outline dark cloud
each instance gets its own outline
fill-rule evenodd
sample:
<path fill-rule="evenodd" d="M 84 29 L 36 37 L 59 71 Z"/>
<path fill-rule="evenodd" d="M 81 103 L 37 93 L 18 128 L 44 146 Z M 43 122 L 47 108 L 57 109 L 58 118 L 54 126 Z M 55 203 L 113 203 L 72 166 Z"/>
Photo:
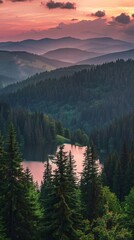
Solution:
<path fill-rule="evenodd" d="M 46 6 L 48 7 L 46 8 L 53 9 L 57 8 L 64 9 L 76 9 L 76 4 L 75 3 L 67 2 L 57 2 L 50 0 L 52 1 L 47 2 Z"/>
<path fill-rule="evenodd" d="M 100 18 L 105 16 L 105 14 L 106 16 L 105 11 L 98 10 L 97 12 L 91 14 L 91 16 L 99 17 Z"/>
<path fill-rule="evenodd" d="M 72 21 L 78 21 L 78 19 L 74 18 L 72 19 L 70 20 Z"/>
<path fill-rule="evenodd" d="M 132 14 L 133 19 L 134 18 L 134 14 Z"/>
<path fill-rule="evenodd" d="M 126 14 L 126 13 L 122 13 L 118 16 L 117 16 L 114 18 L 116 22 L 124 24 L 129 24 L 131 20 L 129 15 Z"/>
<path fill-rule="evenodd" d="M 2 2 L 4 1 L 0 0 L 0 4 L 4 3 Z"/>
<path fill-rule="evenodd" d="M 32 0 L 9 0 L 12 2 L 23 2 L 30 1 Z"/>

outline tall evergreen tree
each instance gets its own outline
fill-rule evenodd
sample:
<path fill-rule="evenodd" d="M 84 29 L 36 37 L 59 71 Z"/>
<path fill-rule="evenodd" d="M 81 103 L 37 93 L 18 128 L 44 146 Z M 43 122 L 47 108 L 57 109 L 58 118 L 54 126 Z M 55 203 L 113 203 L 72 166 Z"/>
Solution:
<path fill-rule="evenodd" d="M 4 228 L 4 226 L 0 218 L 0 240 L 8 240 L 5 233 L 6 232 Z"/>
<path fill-rule="evenodd" d="M 5 162 L 5 156 L 4 145 L 4 141 L 2 136 L 0 133 L 0 216 L 1 214 L 2 207 L 1 209 L 2 204 L 4 204 L 4 200 L 3 195 L 4 191 L 5 179 L 5 167 L 6 169 Z"/>
<path fill-rule="evenodd" d="M 99 170 L 97 165 L 96 160 L 94 149 L 93 145 L 92 147 L 87 147 L 84 156 L 85 156 L 83 164 L 83 171 L 81 177 L 81 197 L 83 210 L 83 214 L 85 218 L 92 221 L 96 216 L 97 218 L 98 210 L 98 204 L 101 194 L 101 183 L 99 174 Z"/>
<path fill-rule="evenodd" d="M 51 192 L 46 200 L 46 206 L 44 214 L 45 226 L 45 239 L 48 240 L 78 240 L 77 228 L 76 230 L 74 227 L 74 223 L 72 217 L 72 211 L 69 206 L 68 204 L 70 196 L 69 188 L 68 187 L 67 168 L 67 164 L 68 158 L 67 154 L 63 151 L 64 147 L 60 146 L 58 153 L 57 151 L 55 162 L 57 167 L 56 168 L 53 181 L 53 188 Z"/>
<path fill-rule="evenodd" d="M 74 227 L 77 228 L 81 228 L 82 217 L 81 216 L 81 206 L 80 197 L 80 193 L 78 185 L 78 179 L 76 175 L 76 162 L 73 155 L 72 156 L 71 150 L 68 155 L 67 168 L 67 178 L 68 182 L 67 187 L 68 188 L 67 190 L 69 194 L 69 199 L 67 199 L 67 203 L 72 212 L 72 214 L 71 218 L 74 224 Z"/>
<path fill-rule="evenodd" d="M 49 159 L 48 158 L 45 164 L 45 169 L 42 184 L 41 182 L 40 199 L 40 203 L 43 210 L 42 226 L 41 231 L 41 239 L 49 240 L 53 240 L 53 207 L 56 202 L 55 195 L 55 188 L 53 180 L 52 169 L 52 167 L 49 161 Z"/>
<path fill-rule="evenodd" d="M 3 201 L 1 206 L 2 210 L 2 215 L 7 235 L 11 240 L 27 240 L 34 239 L 35 235 L 35 231 L 37 226 L 37 222 L 35 210 L 33 207 L 32 201 L 29 193 L 30 189 L 26 185 L 26 177 L 22 167 L 20 154 L 13 125 L 11 124 L 9 129 L 9 133 L 7 142 L 5 160 L 5 170 L 4 175 L 5 173 L 3 189 Z"/>

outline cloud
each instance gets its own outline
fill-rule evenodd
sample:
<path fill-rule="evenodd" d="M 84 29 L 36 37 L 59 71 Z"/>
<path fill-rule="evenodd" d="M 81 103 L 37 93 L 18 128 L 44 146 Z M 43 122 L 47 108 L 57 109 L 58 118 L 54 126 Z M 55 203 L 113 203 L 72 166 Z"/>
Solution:
<path fill-rule="evenodd" d="M 12 2 L 23 2 L 30 1 L 32 0 L 9 0 Z"/>
<path fill-rule="evenodd" d="M 100 18 L 105 16 L 106 15 L 104 9 L 103 11 L 99 10 L 96 12 L 91 14 L 91 16 L 99 17 Z"/>
<path fill-rule="evenodd" d="M 76 9 L 76 4 L 75 3 L 67 2 L 56 2 L 52 0 L 48 2 L 47 2 L 46 6 L 48 7 L 46 8 L 53 9 L 59 8 L 62 9 Z"/>
<path fill-rule="evenodd" d="M 130 24 L 118 24 L 113 18 L 112 24 L 107 22 L 107 18 L 97 18 L 92 20 L 72 21 L 68 24 L 63 22 L 56 26 L 55 27 L 44 30 L 40 30 L 34 29 L 27 31 L 20 31 L 17 36 L 16 34 L 11 31 L 7 31 L 7 33 L 6 38 L 3 38 L 1 29 L 0 28 L 1 39 L 6 40 L 12 37 L 12 40 L 16 39 L 17 40 L 32 38 L 34 39 L 45 38 L 55 38 L 68 37 L 68 36 L 76 38 L 85 39 L 91 38 L 110 37 L 116 39 L 120 39 L 126 41 L 134 43 L 134 19 L 132 20 L 131 20 Z M 92 49 L 93 52 L 96 49 Z M 84 51 L 84 45 L 83 47 L 82 45 L 83 49 Z M 117 50 L 119 50 L 118 48 L 117 46 Z"/>
<path fill-rule="evenodd" d="M 124 31 L 127 35 L 133 37 L 134 40 L 134 21 L 133 19 L 129 25 L 128 24 L 125 30 Z"/>
<path fill-rule="evenodd" d="M 119 23 L 124 24 L 129 24 L 131 21 L 130 16 L 125 13 L 121 13 L 120 15 L 115 17 L 114 20 Z"/>
<path fill-rule="evenodd" d="M 4 1 L 0 0 L 0 4 L 4 3 L 2 2 Z"/>
<path fill-rule="evenodd" d="M 78 21 L 78 19 L 77 18 L 73 18 L 73 19 L 70 20 L 72 21 Z"/>
<path fill-rule="evenodd" d="M 133 19 L 134 18 L 134 14 L 132 14 Z"/>

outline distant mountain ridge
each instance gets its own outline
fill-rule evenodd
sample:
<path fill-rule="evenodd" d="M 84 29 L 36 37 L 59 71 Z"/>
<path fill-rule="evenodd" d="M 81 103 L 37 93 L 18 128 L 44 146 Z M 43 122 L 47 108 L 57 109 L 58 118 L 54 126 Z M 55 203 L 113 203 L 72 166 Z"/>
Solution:
<path fill-rule="evenodd" d="M 87 51 L 92 52 L 106 53 L 119 51 L 128 50 L 134 48 L 134 44 L 119 40 L 106 37 L 101 38 L 81 39 L 74 38 L 70 37 L 66 37 L 57 39 L 46 38 L 37 40 L 29 39 L 18 42 L 0 42 L 0 50 L 17 51 L 26 51 L 31 53 L 40 54 L 40 55 L 53 50 L 60 48 L 78 48 L 78 49 Z"/>
<path fill-rule="evenodd" d="M 94 52 L 90 52 L 83 50 L 82 50 L 75 48 L 58 48 L 60 49 L 53 50 L 48 52 L 42 55 L 45 57 L 52 59 L 57 59 L 61 61 L 65 61 L 75 63 L 79 61 L 85 60 L 87 56 L 89 58 L 91 58 L 101 55 L 101 54 Z"/>
<path fill-rule="evenodd" d="M 78 62 L 78 64 L 102 64 L 104 63 L 113 61 L 114 62 L 119 59 L 126 60 L 130 59 L 134 59 L 134 49 L 131 49 L 131 50 L 119 52 L 113 53 L 108 54 L 99 56 L 92 58 L 87 59 L 83 61 Z"/>

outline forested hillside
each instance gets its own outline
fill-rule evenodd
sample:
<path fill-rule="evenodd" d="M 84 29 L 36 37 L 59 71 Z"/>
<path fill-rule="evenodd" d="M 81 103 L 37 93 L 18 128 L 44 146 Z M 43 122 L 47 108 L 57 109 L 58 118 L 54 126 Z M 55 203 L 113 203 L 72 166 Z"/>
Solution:
<path fill-rule="evenodd" d="M 134 142 L 134 111 L 133 113 L 126 115 L 125 116 L 115 120 L 108 126 L 99 130 L 95 130 L 90 134 L 90 138 L 94 143 L 97 147 L 100 153 L 104 154 L 104 156 L 114 151 L 121 152 L 122 145 L 125 143 L 130 151 L 131 145 L 131 143 Z"/>
<path fill-rule="evenodd" d="M 61 122 L 57 122 L 53 119 L 42 113 L 31 113 L 24 109 L 14 110 L 4 103 L 0 103 L 0 130 L 6 137 L 6 130 L 10 123 L 13 122 L 15 126 L 17 133 L 17 137 L 20 143 L 23 147 L 34 146 L 42 146 L 42 147 L 46 144 L 52 145 L 50 144 L 56 143 L 56 138 L 57 134 L 62 134 L 60 135 L 64 136 L 64 130 L 65 130 L 60 123 Z"/>
<path fill-rule="evenodd" d="M 64 126 L 73 129 L 81 128 L 88 132 L 96 128 L 101 128 L 111 123 L 115 118 L 119 118 L 133 111 L 134 107 L 133 95 L 134 73 L 134 61 L 130 60 L 126 61 L 120 60 L 115 63 L 111 63 L 105 64 L 91 68 L 91 70 L 83 70 L 70 76 L 63 77 L 59 79 L 47 79 L 40 81 L 38 74 L 35 83 L 18 90 L 13 94 L 1 95 L 1 99 L 9 103 L 15 107 L 24 107 L 33 111 L 42 111 L 52 116 L 56 119 L 61 120 Z"/>
<path fill-rule="evenodd" d="M 77 66 L 72 66 L 63 68 L 59 68 L 51 71 L 47 71 L 39 73 L 37 73 L 34 75 L 30 77 L 25 80 L 18 82 L 16 83 L 18 84 L 11 84 L 4 88 L 0 89 L 0 93 L 2 94 L 3 93 L 7 94 L 8 93 L 16 92 L 16 91 L 25 87 L 28 87 L 30 85 L 34 85 L 40 82 L 45 80 L 46 79 L 54 78 L 58 79 L 62 77 L 68 76 L 72 76 L 75 72 L 77 72 L 81 71 L 85 69 L 89 69 L 92 67 L 89 65 L 75 65 Z"/>

